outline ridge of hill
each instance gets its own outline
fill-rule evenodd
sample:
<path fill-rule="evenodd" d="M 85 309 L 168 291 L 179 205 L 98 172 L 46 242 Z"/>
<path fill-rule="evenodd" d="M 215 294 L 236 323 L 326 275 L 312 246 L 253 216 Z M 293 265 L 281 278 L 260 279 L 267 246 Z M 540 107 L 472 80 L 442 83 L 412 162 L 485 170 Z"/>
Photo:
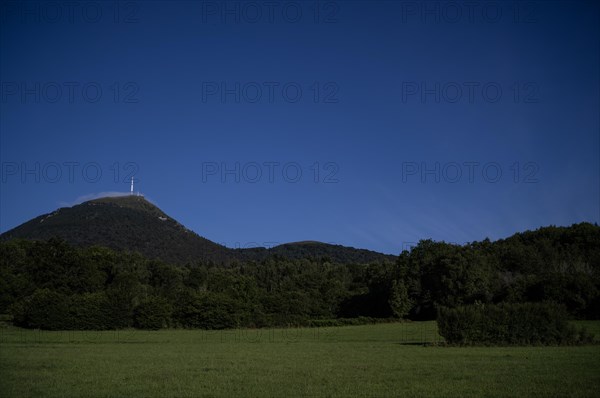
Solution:
<path fill-rule="evenodd" d="M 333 262 L 346 262 L 363 263 L 394 259 L 396 257 L 372 251 L 312 241 L 289 243 L 270 248 L 231 249 L 204 238 L 175 220 L 142 196 L 128 195 L 116 197 L 106 197 L 88 201 L 71 207 L 63 207 L 52 212 L 38 216 L 0 235 L 0 240 L 22 239 L 33 240 L 45 240 L 55 237 L 61 238 L 76 246 L 105 246 L 115 250 L 136 251 L 149 258 L 154 258 L 175 264 L 195 263 L 199 261 L 211 261 L 218 264 L 227 264 L 237 260 L 253 260 L 258 261 L 274 255 L 289 258 L 323 258 Z"/>

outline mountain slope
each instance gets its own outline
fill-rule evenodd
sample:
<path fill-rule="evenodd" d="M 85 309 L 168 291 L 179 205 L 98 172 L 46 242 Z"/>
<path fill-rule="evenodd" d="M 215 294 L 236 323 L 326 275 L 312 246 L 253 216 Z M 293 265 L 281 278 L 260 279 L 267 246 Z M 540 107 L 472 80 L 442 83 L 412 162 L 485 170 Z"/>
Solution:
<path fill-rule="evenodd" d="M 189 261 L 205 260 L 224 261 L 230 257 L 230 250 L 198 235 L 171 218 L 158 208 L 140 196 L 124 196 L 92 200 L 69 208 L 61 208 L 51 213 L 39 216 L 3 234 L 2 240 L 18 238 L 39 240 L 54 237 L 60 237 L 72 244 L 80 246 L 100 245 L 115 249 L 137 251 L 150 258 L 158 258 L 170 263 L 183 264 Z"/>
<path fill-rule="evenodd" d="M 315 242 L 300 242 L 285 244 L 271 248 L 231 249 L 204 238 L 188 229 L 141 196 L 123 196 L 97 199 L 71 207 L 61 208 L 51 213 L 42 215 L 0 235 L 0 240 L 20 239 L 45 240 L 54 237 L 59 237 L 76 246 L 88 246 L 97 245 L 119 250 L 137 251 L 149 258 L 157 258 L 169 263 L 177 264 L 194 263 L 201 261 L 210 261 L 227 264 L 235 260 L 248 261 L 259 261 L 275 255 L 287 258 L 318 258 L 340 263 L 363 263 L 395 259 L 395 257 L 367 250 Z"/>
<path fill-rule="evenodd" d="M 271 256 L 278 256 L 293 259 L 309 258 L 314 259 L 321 259 L 333 262 L 342 263 L 368 263 L 381 261 L 385 260 L 394 261 L 396 256 L 383 254 L 378 252 L 339 245 L 328 244 L 316 241 L 305 241 L 282 244 L 268 249 L 264 248 L 238 249 L 237 251 L 239 258 L 247 260 L 261 260 Z"/>

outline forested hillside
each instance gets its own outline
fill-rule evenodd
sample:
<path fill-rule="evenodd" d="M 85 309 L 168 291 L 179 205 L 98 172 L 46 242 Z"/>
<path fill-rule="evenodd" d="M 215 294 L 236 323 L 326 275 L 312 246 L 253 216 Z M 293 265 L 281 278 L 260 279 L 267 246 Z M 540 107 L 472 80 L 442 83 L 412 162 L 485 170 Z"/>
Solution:
<path fill-rule="evenodd" d="M 156 259 L 172 264 L 184 265 L 202 262 L 226 265 L 239 260 L 245 261 L 262 260 L 275 255 L 291 258 L 307 258 L 318 259 L 325 258 L 337 262 L 366 262 L 386 260 L 394 260 L 395 256 L 386 255 L 372 251 L 316 242 L 305 242 L 291 243 L 268 248 L 231 249 L 200 236 L 187 228 L 141 196 L 128 195 L 120 197 L 109 197 L 93 200 L 71 207 L 60 208 L 51 213 L 42 215 L 20 225 L 0 235 L 0 240 L 5 241 L 13 239 L 46 240 L 53 238 L 60 238 L 77 247 L 103 246 L 116 250 L 124 250 L 141 253 L 147 259 Z"/>
<path fill-rule="evenodd" d="M 306 324 L 312 320 L 356 317 L 434 319 L 437 308 L 482 303 L 554 301 L 565 305 L 572 317 L 600 319 L 600 228 L 596 225 L 582 223 L 568 227 L 549 227 L 517 234 L 507 239 L 494 242 L 487 240 L 462 246 L 424 240 L 409 252 L 405 251 L 392 261 L 385 260 L 368 263 L 334 262 L 327 258 L 288 258 L 274 254 L 258 261 L 235 261 L 227 266 L 220 266 L 210 261 L 199 261 L 181 266 L 146 258 L 139 254 L 113 250 L 102 247 L 75 247 L 60 239 L 44 241 L 13 240 L 0 243 L 0 313 L 13 314 L 15 324 L 25 327 L 55 329 L 104 329 L 134 326 L 142 328 L 185 327 L 214 329 L 242 326 L 260 327 L 273 325 Z"/>

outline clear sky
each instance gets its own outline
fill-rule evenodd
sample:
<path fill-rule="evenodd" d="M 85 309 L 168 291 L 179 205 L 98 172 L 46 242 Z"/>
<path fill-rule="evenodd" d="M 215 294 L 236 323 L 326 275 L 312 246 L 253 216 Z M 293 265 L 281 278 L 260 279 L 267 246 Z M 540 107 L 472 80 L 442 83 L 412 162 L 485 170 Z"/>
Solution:
<path fill-rule="evenodd" d="M 599 153 L 600 8 L 598 3 L 569 1 L 515 2 L 312 1 L 302 2 L 126 1 L 38 2 L 1 2 L 0 39 L 0 153 L 2 168 L 0 199 L 0 229 L 1 233 L 41 214 L 111 192 L 127 192 L 132 174 L 138 190 L 167 213 L 204 237 L 231 247 L 262 246 L 301 240 L 316 240 L 396 254 L 421 238 L 459 242 L 506 237 L 519 230 L 600 220 Z"/>

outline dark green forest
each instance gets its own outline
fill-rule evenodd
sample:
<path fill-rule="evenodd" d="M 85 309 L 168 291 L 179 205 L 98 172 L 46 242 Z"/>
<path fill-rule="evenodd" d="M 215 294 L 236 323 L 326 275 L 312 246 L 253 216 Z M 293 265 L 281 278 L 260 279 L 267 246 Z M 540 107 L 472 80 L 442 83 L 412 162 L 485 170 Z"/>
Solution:
<path fill-rule="evenodd" d="M 367 263 L 339 262 L 317 252 L 302 258 L 271 253 L 258 260 L 234 260 L 226 264 L 203 260 L 181 264 L 172 264 L 133 253 L 98 246 L 84 247 L 72 245 L 58 238 L 39 241 L 15 239 L 0 242 L 0 314 L 10 314 L 15 325 L 29 328 L 54 329 L 110 329 L 132 327 L 151 329 L 170 327 L 213 329 L 252 327 L 347 323 L 352 320 L 407 319 L 420 320 L 435 319 L 440 308 L 457 308 L 471 304 L 526 303 L 550 302 L 562 305 L 573 319 L 600 319 L 600 227 L 586 222 L 568 227 L 548 227 L 516 234 L 509 238 L 492 242 L 488 240 L 461 245 L 423 240 L 410 251 L 404 251 L 397 257 L 384 257 Z"/>

